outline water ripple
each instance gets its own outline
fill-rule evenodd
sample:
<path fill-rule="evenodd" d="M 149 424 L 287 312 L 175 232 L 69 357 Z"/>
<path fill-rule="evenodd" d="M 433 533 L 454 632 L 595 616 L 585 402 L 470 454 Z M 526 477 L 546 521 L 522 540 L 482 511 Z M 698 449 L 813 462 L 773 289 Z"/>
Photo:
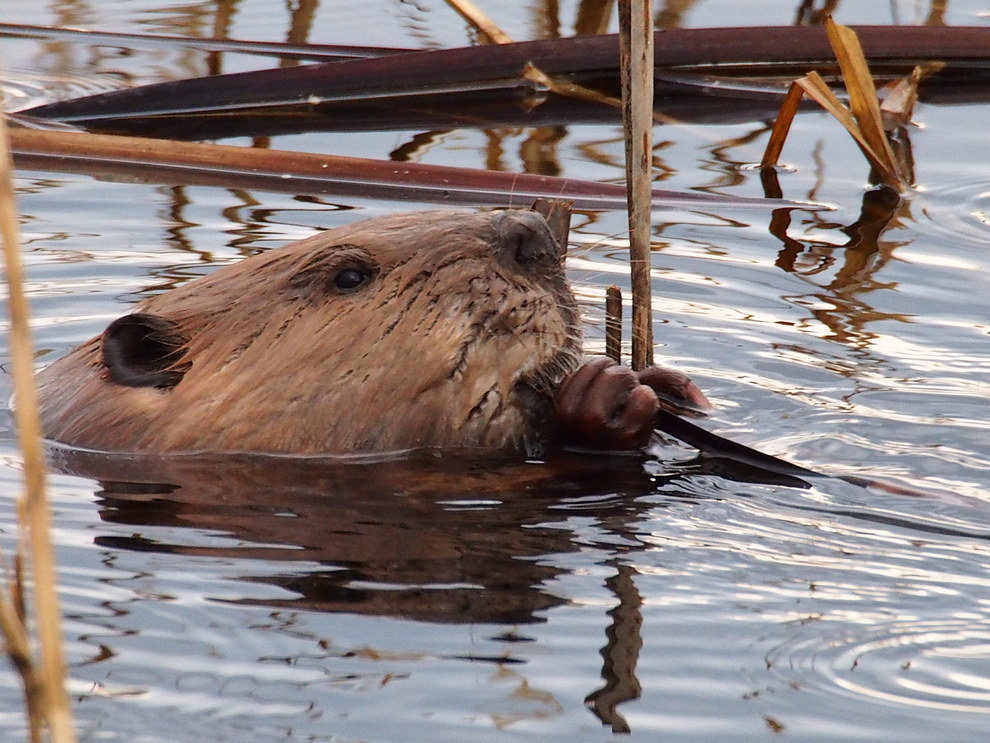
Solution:
<path fill-rule="evenodd" d="M 805 687 L 830 687 L 845 694 L 885 703 L 961 712 L 990 713 L 990 678 L 986 675 L 990 658 L 990 623 L 985 616 L 969 616 L 963 619 L 947 620 L 904 619 L 856 634 L 848 623 L 836 634 L 821 633 L 820 626 L 812 636 L 798 636 L 774 648 L 766 657 L 767 667 L 790 684 Z"/>

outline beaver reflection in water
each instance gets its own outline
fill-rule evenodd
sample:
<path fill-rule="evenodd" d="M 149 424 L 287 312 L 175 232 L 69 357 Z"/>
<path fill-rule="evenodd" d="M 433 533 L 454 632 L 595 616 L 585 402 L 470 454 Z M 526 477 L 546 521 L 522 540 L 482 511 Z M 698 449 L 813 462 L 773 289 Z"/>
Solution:
<path fill-rule="evenodd" d="M 565 443 L 604 449 L 635 449 L 648 442 L 660 394 L 690 409 L 706 408 L 707 400 L 684 375 L 656 368 L 639 375 L 604 360 L 583 362 L 578 312 L 563 271 L 563 252 L 541 215 L 524 210 L 478 214 L 443 212 L 403 214 L 351 224 L 242 261 L 150 299 L 39 374 L 44 431 L 48 437 L 72 445 L 108 451 L 240 451 L 322 454 L 392 451 L 428 447 L 463 447 L 497 451 L 537 451 L 546 444 Z"/>

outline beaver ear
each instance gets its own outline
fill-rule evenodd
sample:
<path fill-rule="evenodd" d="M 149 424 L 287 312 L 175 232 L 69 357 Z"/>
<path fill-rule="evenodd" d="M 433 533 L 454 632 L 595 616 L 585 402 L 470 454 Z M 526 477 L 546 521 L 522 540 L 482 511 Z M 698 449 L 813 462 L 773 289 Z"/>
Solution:
<path fill-rule="evenodd" d="M 179 331 L 176 324 L 160 316 L 144 313 L 136 313 L 119 318 L 109 325 L 102 335 L 102 360 L 112 381 L 118 384 L 131 387 L 152 387 L 164 389 L 174 387 L 182 378 L 189 365 L 181 362 L 187 340 Z"/>

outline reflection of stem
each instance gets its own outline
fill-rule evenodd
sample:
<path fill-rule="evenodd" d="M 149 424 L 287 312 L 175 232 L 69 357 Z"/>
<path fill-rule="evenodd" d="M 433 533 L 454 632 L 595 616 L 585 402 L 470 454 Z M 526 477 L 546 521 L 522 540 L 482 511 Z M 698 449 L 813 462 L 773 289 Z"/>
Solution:
<path fill-rule="evenodd" d="M 287 40 L 290 44 L 303 45 L 307 44 L 312 27 L 314 18 L 319 4 L 319 0 L 300 0 L 295 8 L 291 8 L 291 20 Z M 280 63 L 280 67 L 287 67 L 296 66 L 300 63 L 298 59 L 283 58 Z"/>
<path fill-rule="evenodd" d="M 608 612 L 613 621 L 606 631 L 607 642 L 600 652 L 603 658 L 602 676 L 605 681 L 604 686 L 588 695 L 584 702 L 604 724 L 612 726 L 612 731 L 618 733 L 630 733 L 630 728 L 625 719 L 616 711 L 616 707 L 623 702 L 640 698 L 641 687 L 634 673 L 642 643 L 641 631 L 642 615 L 640 610 L 642 600 L 634 582 L 636 571 L 628 565 L 616 564 L 617 574 L 606 580 L 605 584 L 619 600 L 618 606 Z"/>
<path fill-rule="evenodd" d="M 655 23 L 656 28 L 661 29 L 671 29 L 680 27 L 684 16 L 691 7 L 695 4 L 696 0 L 665 0 L 656 14 Z"/>
<path fill-rule="evenodd" d="M 213 25 L 212 34 L 213 38 L 220 39 L 228 38 L 234 15 L 237 9 L 238 0 L 220 0 L 217 4 Z M 222 51 L 210 51 L 207 56 L 208 75 L 222 75 Z"/>
<path fill-rule="evenodd" d="M 795 262 L 804 249 L 804 245 L 799 241 L 788 236 L 787 231 L 791 223 L 791 209 L 778 209 L 773 210 L 769 227 L 769 232 L 784 243 L 784 248 L 779 252 L 775 265 L 788 272 L 793 272 L 795 268 Z M 761 182 L 766 198 L 781 198 L 782 192 L 776 171 L 773 167 L 762 167 L 760 172 Z"/>
<path fill-rule="evenodd" d="M 557 158 L 556 145 L 566 135 L 567 129 L 561 126 L 534 127 L 520 146 L 520 156 L 524 165 L 524 172 L 555 176 L 562 172 Z"/>
<path fill-rule="evenodd" d="M 608 33 L 611 18 L 616 0 L 580 0 L 574 27 L 577 35 L 599 35 Z"/>

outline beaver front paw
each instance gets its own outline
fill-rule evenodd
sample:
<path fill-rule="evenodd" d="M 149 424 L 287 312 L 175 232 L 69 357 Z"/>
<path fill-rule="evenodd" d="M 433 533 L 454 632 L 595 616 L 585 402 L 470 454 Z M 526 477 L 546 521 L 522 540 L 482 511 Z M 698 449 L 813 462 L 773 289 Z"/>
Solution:
<path fill-rule="evenodd" d="M 556 396 L 555 402 L 560 436 L 564 443 L 589 448 L 611 450 L 632 450 L 644 447 L 650 440 L 659 403 L 656 393 L 651 387 L 640 383 L 635 371 L 602 358 L 587 362 L 563 382 Z"/>
<path fill-rule="evenodd" d="M 564 381 L 554 399 L 559 433 L 563 443 L 588 448 L 608 450 L 634 450 L 647 446 L 654 429 L 658 409 L 662 408 L 678 414 L 703 415 L 713 407 L 687 375 L 666 367 L 652 367 L 637 373 L 604 357 L 586 363 Z"/>

